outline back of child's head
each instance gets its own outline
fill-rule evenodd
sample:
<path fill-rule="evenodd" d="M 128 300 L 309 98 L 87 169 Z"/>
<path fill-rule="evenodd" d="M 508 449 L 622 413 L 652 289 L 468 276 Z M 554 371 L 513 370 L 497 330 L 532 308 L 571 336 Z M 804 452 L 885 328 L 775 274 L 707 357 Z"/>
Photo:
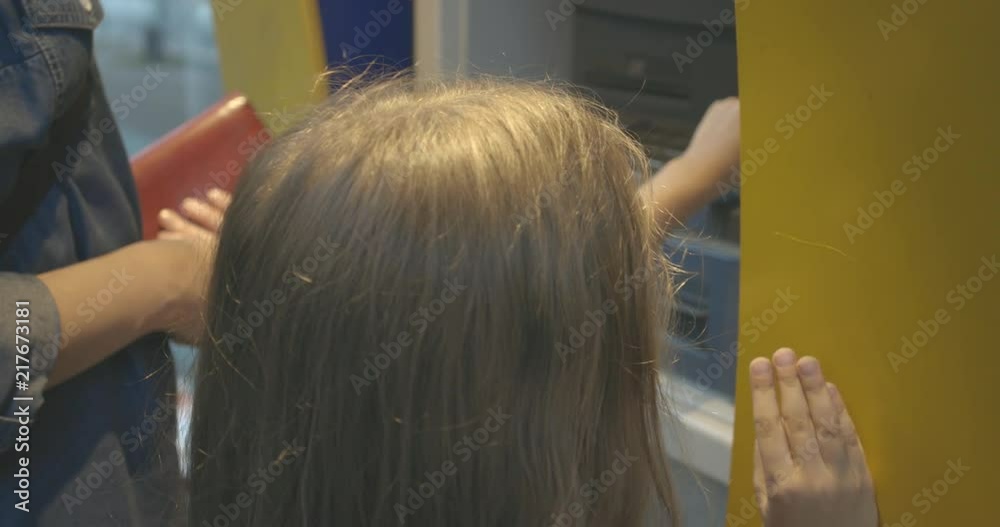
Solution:
<path fill-rule="evenodd" d="M 637 525 L 652 494 L 668 505 L 670 492 L 662 449 L 657 384 L 664 301 L 668 293 L 658 236 L 636 192 L 635 173 L 647 171 L 642 149 L 599 106 L 547 85 L 485 79 L 419 83 L 402 76 L 361 86 L 359 81 L 342 88 L 298 127 L 276 139 L 253 161 L 225 217 L 209 301 L 208 330 L 199 364 L 193 429 L 192 526 L 225 515 L 231 525 L 468 526 Z"/>

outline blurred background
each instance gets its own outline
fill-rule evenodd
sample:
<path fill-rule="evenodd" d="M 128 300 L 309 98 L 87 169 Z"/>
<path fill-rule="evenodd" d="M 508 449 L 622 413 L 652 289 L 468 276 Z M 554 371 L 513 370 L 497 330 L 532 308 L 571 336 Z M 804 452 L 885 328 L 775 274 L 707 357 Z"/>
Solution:
<path fill-rule="evenodd" d="M 102 0 L 105 16 L 95 35 L 96 54 L 109 100 L 130 92 L 147 74 L 146 68 L 158 66 L 169 75 L 149 96 L 153 104 L 139 104 L 119 123 L 129 154 L 135 154 L 158 138 L 216 102 L 223 95 L 211 2 L 207 0 Z"/>

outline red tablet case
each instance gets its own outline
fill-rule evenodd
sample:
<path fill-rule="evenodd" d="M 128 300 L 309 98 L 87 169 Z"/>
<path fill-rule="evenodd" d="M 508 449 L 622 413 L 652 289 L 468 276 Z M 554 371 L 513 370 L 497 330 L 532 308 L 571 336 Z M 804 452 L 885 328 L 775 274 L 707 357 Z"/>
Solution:
<path fill-rule="evenodd" d="M 131 161 L 133 174 L 136 182 L 142 217 L 144 239 L 154 239 L 159 229 L 157 214 L 164 208 L 177 208 L 185 197 L 202 197 L 213 186 L 232 191 L 246 164 L 271 136 L 244 95 L 234 94 L 227 97 L 196 117 L 185 123 L 139 153 Z"/>

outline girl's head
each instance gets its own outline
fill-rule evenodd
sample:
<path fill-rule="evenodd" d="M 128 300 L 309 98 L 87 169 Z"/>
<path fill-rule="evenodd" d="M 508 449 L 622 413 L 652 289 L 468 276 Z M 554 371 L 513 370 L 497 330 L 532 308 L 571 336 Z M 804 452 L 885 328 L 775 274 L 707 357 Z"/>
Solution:
<path fill-rule="evenodd" d="M 227 515 L 231 525 L 472 526 L 637 525 L 651 494 L 669 506 L 670 490 L 662 448 L 657 383 L 667 284 L 659 237 L 636 191 L 636 173 L 648 170 L 643 152 L 605 110 L 556 88 L 495 80 L 419 83 L 401 77 L 360 87 L 349 84 L 295 129 L 278 138 L 253 161 L 226 215 L 210 294 L 208 328 L 199 365 L 193 431 L 193 525 Z"/>

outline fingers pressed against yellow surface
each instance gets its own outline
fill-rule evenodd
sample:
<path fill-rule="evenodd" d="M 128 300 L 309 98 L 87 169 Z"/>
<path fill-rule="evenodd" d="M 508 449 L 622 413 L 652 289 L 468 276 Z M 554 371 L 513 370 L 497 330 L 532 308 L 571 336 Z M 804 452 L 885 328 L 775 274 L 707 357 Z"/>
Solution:
<path fill-rule="evenodd" d="M 807 400 L 813 426 L 818 444 L 819 453 L 827 464 L 840 470 L 847 470 L 847 456 L 843 439 L 840 433 L 840 416 L 835 406 L 818 360 L 812 357 L 804 357 L 798 361 L 797 367 L 799 378 Z"/>
<path fill-rule="evenodd" d="M 796 365 L 797 357 L 794 351 L 789 348 L 782 348 L 774 353 L 772 360 L 774 364 L 781 401 L 781 412 L 790 450 L 796 462 L 801 465 L 817 463 L 822 463 L 818 450 L 817 442 L 807 401 L 798 374 Z"/>
<path fill-rule="evenodd" d="M 846 408 L 846 406 L 838 389 L 834 384 L 828 383 L 828 390 L 831 396 L 832 403 L 839 415 L 840 434 L 845 448 L 847 459 L 847 465 L 858 474 L 868 474 L 868 470 L 864 452 L 852 419 Z"/>
<path fill-rule="evenodd" d="M 765 358 L 755 358 L 750 365 L 750 377 L 755 430 L 764 479 L 772 482 L 776 475 L 793 468 L 788 443 L 783 425 L 776 392 L 774 371 L 771 362 Z"/>

